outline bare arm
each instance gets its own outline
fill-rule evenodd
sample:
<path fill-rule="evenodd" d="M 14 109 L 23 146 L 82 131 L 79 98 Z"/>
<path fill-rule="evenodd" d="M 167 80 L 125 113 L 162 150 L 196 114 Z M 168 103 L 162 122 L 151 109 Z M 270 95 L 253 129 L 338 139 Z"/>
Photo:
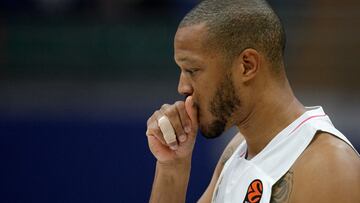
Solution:
<path fill-rule="evenodd" d="M 157 162 L 156 166 L 156 170 L 154 180 L 150 201 L 155 203 L 162 202 L 175 202 L 173 203 L 181 202 L 185 202 L 186 193 L 190 174 L 190 163 L 185 163 L 177 165 L 164 165 L 158 162 Z"/>
<path fill-rule="evenodd" d="M 187 189 L 190 173 L 192 153 L 198 128 L 197 116 L 197 112 L 193 105 L 192 97 L 190 95 L 186 100 L 186 102 L 179 101 L 172 105 L 165 104 L 150 117 L 147 124 L 148 128 L 146 133 L 150 150 L 157 160 L 156 169 L 150 200 L 151 203 L 180 203 L 185 202 Z M 167 117 L 176 134 L 176 140 L 168 144 L 158 124 L 159 119 L 164 116 Z"/>
<path fill-rule="evenodd" d="M 273 202 L 280 202 L 284 203 L 288 202 L 292 203 L 303 202 L 315 202 L 319 203 L 340 202 L 347 203 L 360 202 L 360 158 L 351 147 L 341 140 L 333 136 L 326 133 L 319 133 L 310 145 L 296 163 L 293 168 L 293 173 L 289 176 L 288 174 L 288 187 L 282 190 L 289 193 L 277 193 L 280 195 L 276 199 L 273 194 Z"/>

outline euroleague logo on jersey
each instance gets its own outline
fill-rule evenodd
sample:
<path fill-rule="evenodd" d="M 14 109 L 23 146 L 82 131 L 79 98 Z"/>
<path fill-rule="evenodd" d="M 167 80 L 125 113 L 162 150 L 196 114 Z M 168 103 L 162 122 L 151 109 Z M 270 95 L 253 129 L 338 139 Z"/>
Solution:
<path fill-rule="evenodd" d="M 253 181 L 252 181 L 249 186 L 247 192 L 245 199 L 243 202 L 244 203 L 259 203 L 261 199 L 263 191 L 263 185 L 261 180 L 257 179 Z"/>

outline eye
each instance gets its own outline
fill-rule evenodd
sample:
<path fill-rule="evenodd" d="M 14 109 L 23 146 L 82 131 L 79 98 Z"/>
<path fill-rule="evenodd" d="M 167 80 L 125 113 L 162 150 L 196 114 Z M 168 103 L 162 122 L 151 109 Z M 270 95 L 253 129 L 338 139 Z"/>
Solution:
<path fill-rule="evenodd" d="M 190 75 L 194 75 L 195 73 L 199 71 L 199 69 L 194 68 L 190 68 L 188 69 L 184 69 L 185 73 L 189 74 Z"/>

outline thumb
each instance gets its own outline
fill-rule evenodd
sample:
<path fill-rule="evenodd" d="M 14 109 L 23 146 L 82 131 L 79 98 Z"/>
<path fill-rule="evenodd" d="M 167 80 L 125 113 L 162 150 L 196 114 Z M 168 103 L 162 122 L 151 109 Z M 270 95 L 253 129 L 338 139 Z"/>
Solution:
<path fill-rule="evenodd" d="M 192 129 L 193 133 L 195 131 L 196 133 L 198 126 L 198 111 L 194 104 L 193 98 L 192 96 L 188 96 L 185 101 L 185 107 L 186 111 L 189 116 L 191 121 Z"/>

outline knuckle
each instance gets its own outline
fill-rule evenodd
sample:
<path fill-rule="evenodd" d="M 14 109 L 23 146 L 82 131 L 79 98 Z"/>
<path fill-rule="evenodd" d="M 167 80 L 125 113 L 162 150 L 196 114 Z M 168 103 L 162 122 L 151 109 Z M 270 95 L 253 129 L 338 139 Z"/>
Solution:
<path fill-rule="evenodd" d="M 164 114 L 169 117 L 175 117 L 176 115 L 176 109 L 173 107 L 168 107 L 168 108 L 164 110 Z"/>
<path fill-rule="evenodd" d="M 151 126 L 153 127 L 149 127 L 147 131 L 147 134 L 151 134 L 152 135 L 157 136 L 157 137 L 162 135 L 161 130 L 157 127 Z"/>
<path fill-rule="evenodd" d="M 175 101 L 175 106 L 179 107 L 183 107 L 184 106 L 184 102 L 182 101 L 177 101 L 176 103 Z"/>
<path fill-rule="evenodd" d="M 161 107 L 161 109 L 165 110 L 166 109 L 171 105 L 168 104 L 163 104 Z"/>
<path fill-rule="evenodd" d="M 155 112 L 153 115 L 155 118 L 162 113 L 160 112 L 162 111 L 158 110 L 156 111 Z"/>
<path fill-rule="evenodd" d="M 149 117 L 146 123 L 147 123 L 147 126 L 149 126 L 153 120 L 153 116 L 152 115 L 150 118 Z"/>
<path fill-rule="evenodd" d="M 147 126 L 149 126 L 154 122 L 156 117 L 157 117 L 158 114 L 159 116 L 160 111 L 158 110 L 154 112 L 148 119 L 146 123 L 147 123 Z"/>

